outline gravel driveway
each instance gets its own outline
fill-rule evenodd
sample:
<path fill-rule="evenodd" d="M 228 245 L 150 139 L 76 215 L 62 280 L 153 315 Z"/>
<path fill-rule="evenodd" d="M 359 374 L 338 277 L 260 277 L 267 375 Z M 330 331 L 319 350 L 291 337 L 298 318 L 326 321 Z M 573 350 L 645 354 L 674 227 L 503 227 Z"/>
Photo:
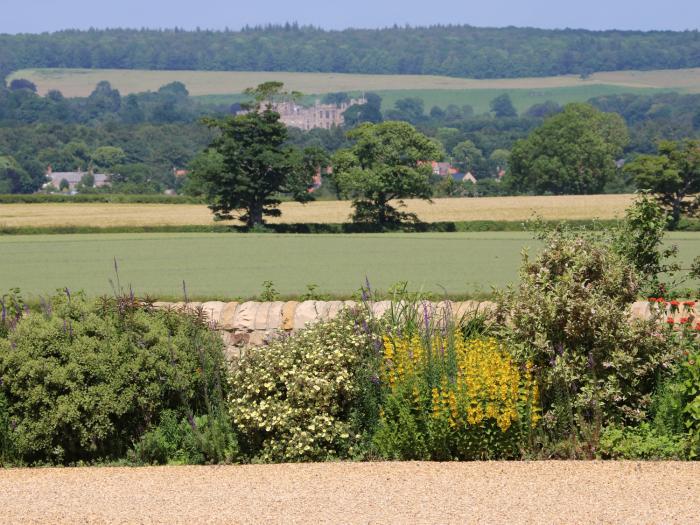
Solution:
<path fill-rule="evenodd" d="M 413 523 L 700 523 L 700 463 L 654 462 L 513 462 L 411 463 L 345 463 L 191 467 L 20 469 L 0 470 L 0 523 L 10 523 Z"/>

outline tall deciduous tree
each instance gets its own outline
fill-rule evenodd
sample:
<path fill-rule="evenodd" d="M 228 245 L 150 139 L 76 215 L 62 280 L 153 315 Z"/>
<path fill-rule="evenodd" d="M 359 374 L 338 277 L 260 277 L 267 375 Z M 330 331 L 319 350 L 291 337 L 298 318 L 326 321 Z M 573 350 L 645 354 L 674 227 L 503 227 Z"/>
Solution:
<path fill-rule="evenodd" d="M 602 192 L 606 182 L 616 174 L 617 168 L 616 163 L 629 139 L 626 125 L 620 115 L 600 112 L 588 104 L 569 104 L 559 113 L 549 118 L 526 138 L 517 142 L 513 147 L 510 162 L 512 181 L 517 190 L 527 192 L 561 194 L 593 194 Z"/>
<path fill-rule="evenodd" d="M 302 150 L 286 145 L 287 129 L 269 103 L 263 103 L 280 93 L 282 85 L 278 83 L 267 83 L 247 92 L 256 98 L 247 113 L 223 119 L 205 119 L 206 124 L 220 132 L 208 148 L 217 153 L 198 163 L 193 163 L 193 176 L 205 194 L 210 208 L 218 219 L 234 219 L 233 211 L 238 212 L 237 217 L 249 227 L 264 224 L 264 216 L 279 216 L 279 193 L 289 193 L 296 201 L 305 202 L 313 198 L 308 191 L 315 171 L 323 163 L 317 149 Z"/>
<path fill-rule="evenodd" d="M 671 219 L 670 227 L 675 228 L 683 214 L 692 215 L 697 213 L 700 208 L 700 140 L 687 140 L 682 142 L 662 141 L 659 145 L 659 155 L 644 155 L 637 158 L 625 166 L 625 171 L 633 175 L 637 188 L 651 191 L 670 215 Z"/>
<path fill-rule="evenodd" d="M 490 108 L 492 112 L 494 112 L 495 116 L 499 118 L 513 117 L 517 117 L 517 112 L 511 100 L 510 96 L 506 93 L 500 95 L 493 99 L 490 103 Z"/>
<path fill-rule="evenodd" d="M 388 121 L 378 124 L 364 124 L 348 133 L 348 138 L 356 142 L 351 148 L 339 151 L 334 157 L 333 164 L 337 183 L 344 194 L 352 198 L 354 210 L 353 221 L 366 222 L 382 226 L 408 219 L 416 219 L 415 215 L 401 212 L 396 208 L 403 206 L 403 199 L 410 198 L 429 199 L 432 195 L 430 180 L 431 168 L 428 161 L 441 159 L 444 154 L 440 145 L 419 132 L 407 122 Z"/>

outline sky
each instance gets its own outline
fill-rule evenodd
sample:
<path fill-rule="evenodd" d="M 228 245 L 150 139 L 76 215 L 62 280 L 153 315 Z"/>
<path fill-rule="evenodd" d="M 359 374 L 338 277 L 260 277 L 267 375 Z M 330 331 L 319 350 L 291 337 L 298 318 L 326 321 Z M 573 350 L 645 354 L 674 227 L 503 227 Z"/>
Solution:
<path fill-rule="evenodd" d="M 332 0 L 196 0 L 0 0 L 0 33 L 34 33 L 73 28 L 86 29 L 91 27 L 172 28 L 239 29 L 246 25 L 292 22 L 311 24 L 329 29 L 342 29 L 350 27 L 371 28 L 399 25 L 462 24 L 493 27 L 524 26 L 547 28 L 624 29 L 668 29 L 673 30 L 700 29 L 700 0 L 510 0 L 403 0 L 359 0 L 341 2 Z"/>

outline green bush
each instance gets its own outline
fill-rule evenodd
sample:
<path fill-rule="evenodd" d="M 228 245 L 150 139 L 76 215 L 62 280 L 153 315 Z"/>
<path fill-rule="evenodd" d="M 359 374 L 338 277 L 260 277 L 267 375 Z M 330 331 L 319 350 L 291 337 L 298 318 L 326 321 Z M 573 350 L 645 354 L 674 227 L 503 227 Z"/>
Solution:
<path fill-rule="evenodd" d="M 148 464 L 211 464 L 230 463 L 236 459 L 238 454 L 237 442 L 232 423 L 225 414 L 214 414 L 178 419 L 178 412 L 167 410 L 161 414 L 159 425 L 144 434 L 134 448 L 133 457 L 136 462 Z"/>
<path fill-rule="evenodd" d="M 525 255 L 519 288 L 509 290 L 500 297 L 502 319 L 507 321 L 506 335 L 524 358 L 533 361 L 542 391 L 543 425 L 550 441 L 584 438 L 591 456 L 600 427 L 611 424 L 626 425 L 642 421 L 647 417 L 652 395 L 660 377 L 671 373 L 679 352 L 672 339 L 659 328 L 657 321 L 638 321 L 629 318 L 628 307 L 636 298 L 640 286 L 637 273 L 626 259 L 611 248 L 611 239 L 606 235 L 558 228 L 543 233 L 544 250 L 532 261 Z"/>
<path fill-rule="evenodd" d="M 686 351 L 686 355 L 683 361 L 677 378 L 679 382 L 679 387 L 682 406 L 682 416 L 685 429 L 688 433 L 690 444 L 690 457 L 694 459 L 700 458 L 700 333 L 695 336 L 691 349 Z"/>
<path fill-rule="evenodd" d="M 599 454 L 602 458 L 616 459 L 644 459 L 648 460 L 683 459 L 687 458 L 688 441 L 685 435 L 668 435 L 661 433 L 646 421 L 635 427 L 622 427 L 612 426 L 604 428 L 600 437 Z"/>
<path fill-rule="evenodd" d="M 269 346 L 247 350 L 233 371 L 231 380 L 230 411 L 236 425 L 242 450 L 255 461 L 304 461 L 354 457 L 363 452 L 363 445 L 373 431 L 367 427 L 374 418 L 364 412 L 374 404 L 366 399 L 376 393 L 369 381 L 367 367 L 374 352 L 373 337 L 364 315 L 345 312 L 336 319 L 311 326 L 289 337 L 273 342 Z"/>
<path fill-rule="evenodd" d="M 43 312 L 30 313 L 24 316 L 0 343 L 0 394 L 5 395 L 12 429 L 11 438 L 18 459 L 28 463 L 69 463 L 123 458 L 127 450 L 150 428 L 158 425 L 164 409 L 175 410 L 181 417 L 208 414 L 225 387 L 222 342 L 198 317 L 169 311 L 157 311 L 131 297 L 105 298 L 95 302 L 88 301 L 80 294 L 72 296 L 67 292 L 52 298 Z"/>
<path fill-rule="evenodd" d="M 14 456 L 13 443 L 11 437 L 11 433 L 10 420 L 7 401 L 4 394 L 0 390 L 0 467 L 14 462 Z"/>

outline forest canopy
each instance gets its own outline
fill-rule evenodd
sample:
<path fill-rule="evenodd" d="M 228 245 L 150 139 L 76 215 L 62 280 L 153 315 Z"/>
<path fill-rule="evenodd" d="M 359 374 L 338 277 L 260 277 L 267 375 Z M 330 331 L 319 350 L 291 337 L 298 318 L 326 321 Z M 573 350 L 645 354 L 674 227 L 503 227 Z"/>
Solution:
<path fill-rule="evenodd" d="M 458 25 L 329 31 L 313 27 L 286 24 L 231 31 L 138 30 L 120 29 L 78 31 L 72 30 L 40 34 L 0 35 L 0 77 L 23 68 L 97 68 L 175 70 L 291 71 L 384 74 L 426 74 L 481 78 L 509 78 L 571 74 L 585 75 L 597 71 L 665 69 L 700 67 L 700 33 L 696 31 L 675 32 L 669 31 L 626 31 L 550 30 L 530 28 L 482 28 Z"/>

